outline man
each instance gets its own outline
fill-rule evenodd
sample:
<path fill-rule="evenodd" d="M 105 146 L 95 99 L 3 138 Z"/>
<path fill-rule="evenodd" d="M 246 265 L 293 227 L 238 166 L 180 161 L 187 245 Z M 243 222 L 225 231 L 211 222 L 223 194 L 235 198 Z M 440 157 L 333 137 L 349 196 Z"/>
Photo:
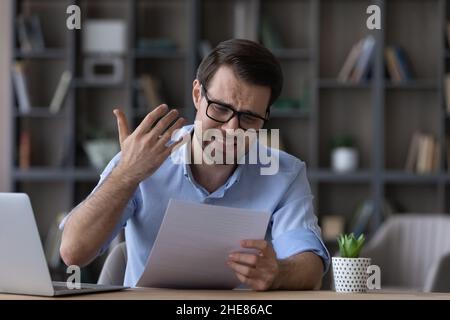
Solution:
<path fill-rule="evenodd" d="M 229 140 L 226 135 L 205 142 L 200 133 L 212 128 L 224 133 L 238 129 L 257 130 L 262 128 L 270 113 L 270 107 L 280 94 L 282 86 L 282 75 L 280 65 L 271 53 L 259 44 L 246 40 L 233 39 L 220 43 L 200 64 L 192 89 L 193 100 L 196 110 L 196 125 L 183 127 L 184 132 L 192 137 L 192 143 L 180 145 L 184 140 L 173 143 L 171 136 L 185 123 L 175 110 L 168 111 L 167 105 L 161 105 L 147 115 L 134 132 L 130 133 L 125 116 L 120 110 L 114 110 L 118 123 L 121 152 L 114 158 L 103 172 L 99 183 L 89 197 L 73 210 L 65 222 L 61 248 L 61 256 L 67 265 L 86 265 L 106 249 L 110 242 L 125 225 L 128 259 L 124 284 L 128 286 L 134 286 L 142 273 L 159 229 L 169 199 L 174 198 L 210 204 L 246 208 L 272 212 L 272 216 L 266 239 L 249 239 L 242 242 L 241 247 L 256 249 L 259 254 L 235 252 L 229 255 L 227 263 L 242 283 L 255 290 L 284 289 L 315 289 L 320 287 L 322 276 L 329 266 L 329 255 L 320 237 L 320 229 L 313 211 L 311 191 L 306 176 L 306 165 L 296 158 L 283 152 L 279 153 L 279 169 L 275 175 L 261 175 L 258 164 L 236 164 L 239 157 L 239 147 L 234 139 Z M 233 151 L 235 163 L 212 163 L 205 161 L 192 161 L 193 156 L 211 146 L 226 157 L 227 152 Z M 177 165 L 169 156 L 171 152 L 184 154 L 186 162 Z M 244 156 L 252 148 L 248 140 L 244 147 Z"/>

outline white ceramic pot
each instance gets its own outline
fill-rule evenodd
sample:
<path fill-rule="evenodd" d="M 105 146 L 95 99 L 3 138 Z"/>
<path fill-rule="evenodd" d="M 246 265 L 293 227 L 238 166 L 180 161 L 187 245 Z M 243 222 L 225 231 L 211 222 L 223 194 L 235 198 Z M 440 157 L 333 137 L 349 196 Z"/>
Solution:
<path fill-rule="evenodd" d="M 84 148 L 88 156 L 90 162 L 93 167 L 100 171 L 104 169 L 111 159 L 120 151 L 120 147 L 116 139 L 99 139 L 97 140 L 92 140 L 84 142 Z"/>
<path fill-rule="evenodd" d="M 333 171 L 340 172 L 347 172 L 356 170 L 358 166 L 358 153 L 355 148 L 345 147 L 339 147 L 334 149 L 333 148 L 331 162 Z"/>
<path fill-rule="evenodd" d="M 352 258 L 332 257 L 332 265 L 334 281 L 334 284 L 336 292 L 345 293 L 361 293 L 366 292 L 367 288 L 367 281 L 369 274 L 367 273 L 367 269 L 371 264 L 371 258 Z"/>

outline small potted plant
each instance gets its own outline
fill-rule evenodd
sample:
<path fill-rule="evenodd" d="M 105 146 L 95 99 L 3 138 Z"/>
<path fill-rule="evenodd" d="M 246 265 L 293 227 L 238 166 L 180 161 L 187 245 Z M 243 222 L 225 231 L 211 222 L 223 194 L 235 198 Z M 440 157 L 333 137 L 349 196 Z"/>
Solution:
<path fill-rule="evenodd" d="M 368 275 L 367 270 L 371 263 L 371 258 L 360 258 L 359 255 L 365 241 L 364 235 L 362 233 L 357 239 L 353 233 L 352 233 L 348 235 L 340 235 L 337 240 L 338 240 L 339 249 L 341 257 L 332 257 L 332 266 L 334 279 L 334 283 L 336 292 L 349 293 L 362 292 L 366 292 Z"/>
<path fill-rule="evenodd" d="M 331 159 L 332 169 L 337 172 L 348 172 L 356 170 L 358 166 L 358 154 L 354 141 L 352 137 L 347 135 L 343 135 L 335 138 L 332 143 L 332 152 Z"/>
<path fill-rule="evenodd" d="M 86 139 L 83 143 L 84 149 L 88 157 L 90 163 L 95 169 L 99 171 L 103 170 L 112 158 L 120 151 L 120 147 L 118 142 L 118 138 L 114 138 L 112 133 L 110 131 L 103 129 L 95 129 L 90 127 L 86 135 Z"/>

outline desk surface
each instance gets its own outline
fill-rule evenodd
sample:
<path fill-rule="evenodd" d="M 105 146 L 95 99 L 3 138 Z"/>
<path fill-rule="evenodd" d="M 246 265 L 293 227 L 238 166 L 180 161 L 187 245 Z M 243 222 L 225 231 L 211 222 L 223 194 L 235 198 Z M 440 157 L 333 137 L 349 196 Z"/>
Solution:
<path fill-rule="evenodd" d="M 421 300 L 425 299 L 450 300 L 450 293 L 443 293 L 397 292 L 375 291 L 362 294 L 337 293 L 332 291 L 278 291 L 258 292 L 246 290 L 180 290 L 168 289 L 146 288 L 133 288 L 120 291 L 112 292 L 89 294 L 69 296 L 65 297 L 51 298 L 21 295 L 0 294 L 0 300 L 35 299 L 55 299 L 59 300 L 64 299 L 103 300 L 115 299 L 124 300 L 132 299 L 133 300 L 279 300 L 379 300 Z"/>

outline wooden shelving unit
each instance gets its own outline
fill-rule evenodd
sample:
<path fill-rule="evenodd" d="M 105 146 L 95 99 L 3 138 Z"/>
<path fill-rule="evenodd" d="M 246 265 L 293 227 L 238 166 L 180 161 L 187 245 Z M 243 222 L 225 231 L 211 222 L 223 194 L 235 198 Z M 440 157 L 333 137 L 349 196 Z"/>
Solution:
<path fill-rule="evenodd" d="M 90 168 L 82 148 L 82 123 L 87 119 L 97 125 L 114 129 L 116 124 L 112 112 L 113 107 L 122 106 L 134 126 L 140 122 L 143 110 L 138 108 L 136 96 L 139 75 L 150 72 L 162 80 L 168 104 L 180 108 L 191 121 L 194 117 L 191 90 L 197 67 L 201 59 L 200 48 L 203 40 L 208 40 L 213 47 L 220 41 L 234 37 L 233 20 L 235 6 L 241 1 L 249 3 L 258 10 L 254 28 L 258 29 L 262 20 L 269 17 L 284 46 L 273 51 L 281 63 L 286 80 L 281 99 L 301 99 L 307 93 L 307 103 L 299 109 L 273 109 L 268 127 L 279 128 L 287 151 L 306 161 L 319 221 L 326 214 L 344 215 L 349 222 L 359 204 L 367 199 L 373 199 L 376 212 L 380 212 L 385 198 L 401 212 L 450 212 L 450 176 L 446 164 L 445 145 L 450 133 L 450 117 L 445 113 L 444 80 L 446 71 L 450 70 L 448 46 L 446 42 L 446 21 L 450 20 L 450 4 L 444 0 L 421 1 L 417 0 L 236 0 L 230 1 L 208 0 L 168 0 L 80 1 L 16 0 L 13 6 L 13 17 L 20 13 L 38 13 L 43 19 L 43 30 L 50 48 L 40 53 L 22 53 L 14 40 L 12 60 L 21 59 L 30 64 L 29 79 L 35 83 L 30 89 L 36 108 L 29 114 L 20 114 L 12 97 L 14 146 L 11 190 L 28 192 L 33 202 L 41 234 L 45 235 L 56 214 L 61 211 L 68 211 L 86 196 L 99 180 L 98 172 Z M 84 21 L 88 18 L 120 18 L 127 21 L 128 49 L 125 59 L 126 70 L 123 84 L 108 86 L 90 85 L 84 81 L 82 71 L 83 56 L 81 49 L 82 32 L 65 30 L 65 9 L 70 3 L 81 6 Z M 440 141 L 442 159 L 438 172 L 426 176 L 403 171 L 411 136 L 417 129 L 434 134 Z M 356 84 L 340 83 L 335 79 L 353 44 L 371 32 L 377 42 L 373 67 L 369 80 Z M 355 136 L 360 156 L 359 171 L 347 174 L 336 174 L 330 170 L 330 140 L 341 133 Z M 399 43 L 406 50 L 415 73 L 415 79 L 405 84 L 394 84 L 386 77 L 383 51 L 385 46 Z M 45 105 L 54 89 L 61 71 L 68 69 L 76 76 L 63 109 L 58 115 L 49 114 Z M 26 171 L 18 169 L 17 152 L 20 127 L 26 120 L 32 127 L 34 154 L 31 168 Z M 144 50 L 137 47 L 139 37 L 168 37 L 177 45 L 175 50 Z M 382 30 L 369 31 L 366 27 L 366 8 L 371 4 L 380 5 L 383 22 Z M 69 153 L 65 165 L 60 167 L 55 160 L 63 149 Z"/>

